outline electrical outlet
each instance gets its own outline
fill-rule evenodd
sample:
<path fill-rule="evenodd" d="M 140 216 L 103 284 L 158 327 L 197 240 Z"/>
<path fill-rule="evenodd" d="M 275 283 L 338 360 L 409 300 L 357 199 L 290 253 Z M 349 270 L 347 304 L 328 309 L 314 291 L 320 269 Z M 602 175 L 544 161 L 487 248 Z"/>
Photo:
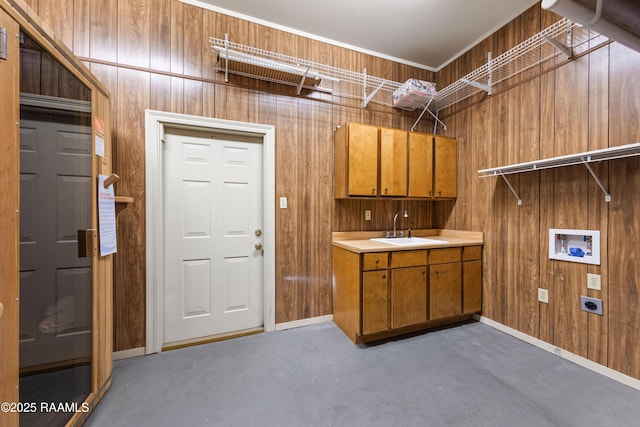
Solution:
<path fill-rule="evenodd" d="M 365 220 L 367 221 L 371 221 L 372 219 L 371 210 L 368 209 L 364 211 L 365 213 Z"/>
<path fill-rule="evenodd" d="M 597 314 L 603 316 L 603 304 L 601 299 L 599 299 L 580 295 L 581 303 L 581 309 L 586 312 L 591 313 Z"/>
<path fill-rule="evenodd" d="M 589 289 L 601 291 L 601 276 L 597 274 L 593 274 L 589 273 L 587 275 L 587 288 Z"/>
<path fill-rule="evenodd" d="M 541 302 L 549 304 L 549 298 L 548 291 L 547 289 L 539 288 L 538 289 L 538 301 Z"/>

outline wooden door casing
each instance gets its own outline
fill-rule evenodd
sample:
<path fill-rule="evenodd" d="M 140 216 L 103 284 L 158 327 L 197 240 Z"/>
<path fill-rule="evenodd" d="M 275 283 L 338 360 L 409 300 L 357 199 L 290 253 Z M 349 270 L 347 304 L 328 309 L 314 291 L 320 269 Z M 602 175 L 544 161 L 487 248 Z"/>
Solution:
<path fill-rule="evenodd" d="M 7 30 L 7 60 L 0 60 L 0 78 L 3 83 L 0 87 L 0 116 L 7 125 L 0 127 L 0 186 L 0 230 L 2 242 L 0 249 L 0 301 L 2 307 L 0 317 L 0 347 L 3 353 L 0 369 L 0 401 L 5 402 L 19 402 L 18 383 L 19 360 L 18 349 L 19 321 L 19 193 L 19 66 L 20 62 L 18 37 L 19 25 L 10 15 L 0 8 L 0 27 Z M 12 427 L 18 425 L 18 412 L 3 412 L 0 416 L 2 426 Z"/>

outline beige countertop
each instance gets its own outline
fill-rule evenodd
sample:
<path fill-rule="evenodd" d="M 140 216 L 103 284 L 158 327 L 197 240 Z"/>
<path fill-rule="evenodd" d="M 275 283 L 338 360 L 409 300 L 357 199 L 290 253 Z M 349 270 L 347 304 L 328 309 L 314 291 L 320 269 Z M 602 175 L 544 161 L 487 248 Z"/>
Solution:
<path fill-rule="evenodd" d="M 422 237 L 441 242 L 431 242 L 422 244 L 402 245 L 398 245 L 370 240 L 372 238 L 385 238 L 385 231 L 359 232 L 334 232 L 332 235 L 332 244 L 355 253 L 376 252 L 422 249 L 440 248 L 483 245 L 483 232 L 464 231 L 441 229 L 424 229 L 422 230 L 412 230 L 412 237 Z"/>

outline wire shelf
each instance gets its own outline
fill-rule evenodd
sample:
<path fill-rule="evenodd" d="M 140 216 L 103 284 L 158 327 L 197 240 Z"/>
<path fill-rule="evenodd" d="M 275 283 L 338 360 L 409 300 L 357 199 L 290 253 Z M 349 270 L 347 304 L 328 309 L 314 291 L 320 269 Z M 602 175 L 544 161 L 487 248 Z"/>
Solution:
<path fill-rule="evenodd" d="M 370 102 L 393 107 L 393 92 L 400 87 L 401 83 L 367 74 L 365 68 L 364 73 L 360 73 L 277 53 L 228 41 L 226 35 L 224 39 L 210 37 L 209 41 L 212 51 L 216 54 L 217 58 L 215 69 L 221 72 L 255 78 L 276 83 L 297 87 L 299 95 L 302 89 L 327 93 L 333 96 L 361 100 L 365 106 Z"/>
<path fill-rule="evenodd" d="M 227 34 L 224 39 L 209 37 L 210 47 L 217 57 L 215 69 L 224 73 L 227 82 L 229 73 L 296 87 L 299 95 L 302 89 L 329 94 L 333 97 L 347 98 L 359 101 L 365 107 L 370 103 L 393 107 L 393 94 L 403 83 L 368 75 L 365 69 L 360 73 L 302 59 L 228 41 Z M 418 120 L 428 111 L 438 123 L 437 112 L 483 91 L 490 94 L 494 86 L 545 64 L 553 64 L 557 58 L 563 56 L 567 58 L 606 42 L 607 38 L 566 18 L 565 17 L 492 60 L 490 52 L 487 63 L 439 91 L 419 108 L 423 110 Z"/>
<path fill-rule="evenodd" d="M 563 55 L 570 57 L 574 54 L 584 51 L 607 41 L 607 38 L 567 19 L 563 18 L 535 35 L 502 54 L 494 59 L 489 58 L 487 63 L 448 86 L 438 92 L 430 108 L 434 111 L 439 111 L 483 91 L 491 93 L 491 88 L 496 85 Z"/>

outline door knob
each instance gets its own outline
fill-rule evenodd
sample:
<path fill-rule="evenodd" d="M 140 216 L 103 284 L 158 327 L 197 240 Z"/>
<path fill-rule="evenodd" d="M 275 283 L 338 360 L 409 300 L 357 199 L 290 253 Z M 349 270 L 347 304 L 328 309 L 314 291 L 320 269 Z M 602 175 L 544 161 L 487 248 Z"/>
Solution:
<path fill-rule="evenodd" d="M 255 231 L 255 235 L 258 237 L 262 235 L 262 230 L 260 229 L 256 229 Z"/>
<path fill-rule="evenodd" d="M 255 249 L 258 250 L 258 251 L 263 249 L 263 244 L 261 242 L 257 242 L 256 244 L 255 242 Z"/>

